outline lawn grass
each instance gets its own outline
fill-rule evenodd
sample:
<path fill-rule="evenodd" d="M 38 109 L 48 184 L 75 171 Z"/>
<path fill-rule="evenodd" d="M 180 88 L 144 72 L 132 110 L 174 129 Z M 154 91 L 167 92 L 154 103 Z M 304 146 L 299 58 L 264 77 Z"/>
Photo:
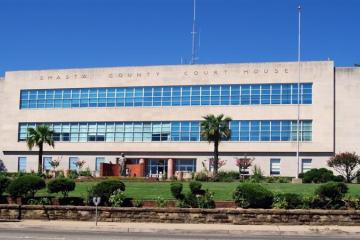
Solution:
<path fill-rule="evenodd" d="M 150 199 L 156 199 L 157 197 L 161 197 L 165 199 L 173 199 L 170 192 L 170 182 L 144 182 L 124 181 L 126 188 L 125 192 L 130 198 L 147 200 Z M 320 184 L 302 184 L 280 183 L 262 183 L 262 185 L 273 192 L 291 193 L 295 193 L 312 196 L 315 190 Z M 219 201 L 224 200 L 232 200 L 232 194 L 239 182 L 203 182 L 203 188 L 215 193 L 214 198 Z M 87 197 L 87 190 L 97 183 L 96 181 L 90 181 L 88 182 L 77 182 L 75 191 L 71 192 L 69 196 Z M 349 195 L 354 197 L 356 196 L 360 196 L 360 184 L 349 184 Z M 38 196 L 50 195 L 44 189 L 38 192 Z M 184 182 L 184 191 L 189 191 L 188 183 Z M 55 194 L 51 194 L 51 196 L 56 196 Z"/>

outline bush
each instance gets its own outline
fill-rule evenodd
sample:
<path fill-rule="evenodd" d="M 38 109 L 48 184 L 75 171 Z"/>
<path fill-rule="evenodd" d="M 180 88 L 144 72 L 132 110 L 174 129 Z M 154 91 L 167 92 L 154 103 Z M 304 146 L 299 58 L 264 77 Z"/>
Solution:
<path fill-rule="evenodd" d="M 29 196 L 34 197 L 37 191 L 46 187 L 45 182 L 41 177 L 29 175 L 24 175 L 26 176 L 19 177 L 11 182 L 7 190 L 10 195 L 14 197 L 24 197 Z"/>
<path fill-rule="evenodd" d="M 213 193 L 209 192 L 209 191 L 201 189 L 202 185 L 200 182 L 193 181 L 189 183 L 189 185 L 190 191 L 185 194 L 182 193 L 183 185 L 180 183 L 172 183 L 170 189 L 173 196 L 178 200 L 177 202 L 177 206 L 183 208 L 213 208 L 215 207 L 215 203 L 213 199 Z"/>
<path fill-rule="evenodd" d="M 95 185 L 92 189 L 90 195 L 89 193 L 90 201 L 91 201 L 92 197 L 101 197 L 101 205 L 109 205 L 109 199 L 112 194 L 116 191 L 118 190 L 123 191 L 125 191 L 125 186 L 123 182 L 115 180 L 105 180 Z"/>
<path fill-rule="evenodd" d="M 262 186 L 258 184 L 250 183 L 243 183 L 238 186 L 233 194 L 233 198 L 238 206 L 244 208 L 270 208 L 273 202 L 273 193 Z"/>
<path fill-rule="evenodd" d="M 301 195 L 293 193 L 278 193 L 280 194 L 275 194 L 274 198 L 273 205 L 274 208 L 285 209 L 290 209 L 303 208 L 303 200 Z"/>
<path fill-rule="evenodd" d="M 344 200 L 343 199 L 348 190 L 348 188 L 346 184 L 341 182 L 339 183 L 333 182 L 329 182 L 318 187 L 315 191 L 316 197 L 313 199 L 312 204 L 312 208 L 336 209 L 342 208 L 346 205 Z"/>
<path fill-rule="evenodd" d="M 223 182 L 231 182 L 236 181 L 240 179 L 239 172 L 233 171 L 226 172 L 224 171 L 220 171 L 216 177 L 216 181 Z"/>
<path fill-rule="evenodd" d="M 49 182 L 47 186 L 49 194 L 50 193 L 57 193 L 61 192 L 62 193 L 64 198 L 68 197 L 68 194 L 69 192 L 74 190 L 75 188 L 75 181 L 71 179 L 65 178 L 59 178 L 49 181 Z"/>
<path fill-rule="evenodd" d="M 183 191 L 183 184 L 178 182 L 172 182 L 170 186 L 170 190 L 172 195 L 175 199 L 179 199 L 183 198 L 182 189 Z"/>
<path fill-rule="evenodd" d="M 46 197 L 41 197 L 43 198 L 31 198 L 27 199 L 26 204 L 31 205 L 51 205 L 51 201 L 50 199 Z"/>
<path fill-rule="evenodd" d="M 92 176 L 91 172 L 89 168 L 87 168 L 83 171 L 79 171 L 79 174 L 77 175 L 81 176 L 85 176 L 89 177 Z"/>
<path fill-rule="evenodd" d="M 72 179 L 76 179 L 80 176 L 79 175 L 76 170 L 70 170 L 68 173 L 68 178 Z"/>
<path fill-rule="evenodd" d="M 198 172 L 197 174 L 196 172 L 194 179 L 197 181 L 208 181 L 209 179 L 209 178 L 206 172 Z"/>
<path fill-rule="evenodd" d="M 263 179 L 264 181 L 264 177 L 262 169 L 258 166 L 256 165 L 255 164 L 253 168 L 252 172 L 253 170 L 253 175 L 250 177 L 250 181 L 253 182 L 257 183 L 262 181 Z"/>
<path fill-rule="evenodd" d="M 84 199 L 81 197 L 67 197 L 65 198 L 60 198 L 59 200 L 59 204 L 62 205 L 66 205 L 79 206 L 83 206 L 84 204 Z"/>
<path fill-rule="evenodd" d="M 191 193 L 195 195 L 199 194 L 202 195 L 204 191 L 201 189 L 202 185 L 200 182 L 195 181 L 191 181 L 189 184 L 189 186 Z"/>
<path fill-rule="evenodd" d="M 266 177 L 265 180 L 267 183 L 290 183 L 292 178 L 293 177 L 287 177 L 273 176 L 269 176 L 271 177 Z"/>
<path fill-rule="evenodd" d="M 342 200 L 342 199 L 348 191 L 348 188 L 346 184 L 344 183 L 329 182 L 320 186 L 315 190 L 315 194 L 320 198 L 322 199 L 335 201 Z"/>
<path fill-rule="evenodd" d="M 214 194 L 213 193 L 206 190 L 204 194 L 199 197 L 198 198 L 198 202 L 197 207 L 201 208 L 205 208 L 210 209 L 215 208 Z"/>
<path fill-rule="evenodd" d="M 332 181 L 337 182 L 346 182 L 346 179 L 341 175 L 336 175 L 338 176 L 334 176 L 332 180 Z"/>
<path fill-rule="evenodd" d="M 167 201 L 163 198 L 159 196 L 158 196 L 156 200 L 156 207 L 161 208 L 163 208 L 167 206 Z"/>
<path fill-rule="evenodd" d="M 145 202 L 141 199 L 138 199 L 134 201 L 134 207 L 139 208 L 143 207 L 144 203 Z"/>
<path fill-rule="evenodd" d="M 325 183 L 333 180 L 334 178 L 333 172 L 332 171 L 325 168 L 321 168 L 319 169 L 312 169 L 303 174 L 303 182 L 306 183 Z"/>
<path fill-rule="evenodd" d="M 4 176 L 0 176 L 0 196 L 2 196 L 2 195 L 6 190 L 11 182 L 10 178 Z"/>
<path fill-rule="evenodd" d="M 110 202 L 112 207 L 123 207 L 125 206 L 126 198 L 127 200 L 126 194 L 122 191 L 118 189 L 110 196 L 109 201 Z"/>

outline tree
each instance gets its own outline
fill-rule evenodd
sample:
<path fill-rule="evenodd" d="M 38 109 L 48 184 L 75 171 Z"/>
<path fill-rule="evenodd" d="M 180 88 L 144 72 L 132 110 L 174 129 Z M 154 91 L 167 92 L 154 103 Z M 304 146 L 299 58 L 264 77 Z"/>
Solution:
<path fill-rule="evenodd" d="M 213 155 L 214 159 L 213 166 L 214 175 L 216 176 L 218 172 L 219 166 L 219 143 L 223 140 L 227 140 L 229 139 L 231 135 L 231 131 L 229 127 L 229 123 L 232 119 L 229 117 L 224 117 L 223 113 L 217 116 L 216 116 L 212 114 L 204 117 L 202 118 L 205 119 L 201 121 L 201 136 L 205 139 L 210 143 L 213 142 L 214 144 L 214 150 Z"/>
<path fill-rule="evenodd" d="M 360 175 L 360 169 L 359 171 L 360 163 L 360 157 L 355 153 L 345 152 L 343 153 L 339 153 L 334 156 L 328 160 L 327 165 L 328 163 L 328 166 L 333 168 L 338 172 L 345 178 L 348 183 L 352 182 L 355 178 Z"/>
<path fill-rule="evenodd" d="M 35 127 L 37 128 L 28 128 L 28 135 L 26 141 L 28 147 L 31 151 L 34 146 L 37 146 L 39 148 L 38 157 L 38 173 L 42 173 L 43 168 L 42 167 L 42 160 L 44 143 L 50 145 L 48 146 L 54 147 L 54 142 L 53 138 L 54 132 L 48 127 L 50 126 L 43 125 L 39 125 Z"/>
<path fill-rule="evenodd" d="M 238 166 L 239 170 L 240 179 L 244 180 L 244 174 L 248 168 L 252 165 L 252 163 L 254 160 L 254 158 L 250 158 L 245 155 L 243 158 L 236 158 L 236 166 Z"/>
<path fill-rule="evenodd" d="M 50 160 L 49 165 L 50 163 L 50 165 L 53 169 L 54 173 L 55 172 L 57 167 L 59 167 L 61 160 L 61 158 L 56 158 L 58 159 L 54 159 Z"/>
<path fill-rule="evenodd" d="M 7 172 L 7 169 L 4 163 L 3 164 L 3 160 L 0 159 L 0 172 Z"/>

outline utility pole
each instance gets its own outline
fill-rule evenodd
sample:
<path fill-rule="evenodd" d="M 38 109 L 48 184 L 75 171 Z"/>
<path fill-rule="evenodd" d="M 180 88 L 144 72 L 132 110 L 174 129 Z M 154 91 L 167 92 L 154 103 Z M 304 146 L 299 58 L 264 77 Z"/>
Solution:
<path fill-rule="evenodd" d="M 195 64 L 197 60 L 197 47 L 195 42 L 196 40 L 196 33 L 197 35 L 196 26 L 196 0 L 193 0 L 193 23 L 192 30 L 191 35 L 192 33 L 192 54 L 190 64 Z"/>

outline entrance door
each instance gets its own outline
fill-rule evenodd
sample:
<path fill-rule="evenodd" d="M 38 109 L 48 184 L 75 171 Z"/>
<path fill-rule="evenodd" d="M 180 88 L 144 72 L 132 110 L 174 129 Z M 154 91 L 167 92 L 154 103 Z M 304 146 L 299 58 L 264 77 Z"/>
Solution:
<path fill-rule="evenodd" d="M 164 174 L 167 170 L 167 160 L 161 159 L 149 159 L 146 163 L 146 176 L 153 177 L 158 177 L 162 174 Z"/>

